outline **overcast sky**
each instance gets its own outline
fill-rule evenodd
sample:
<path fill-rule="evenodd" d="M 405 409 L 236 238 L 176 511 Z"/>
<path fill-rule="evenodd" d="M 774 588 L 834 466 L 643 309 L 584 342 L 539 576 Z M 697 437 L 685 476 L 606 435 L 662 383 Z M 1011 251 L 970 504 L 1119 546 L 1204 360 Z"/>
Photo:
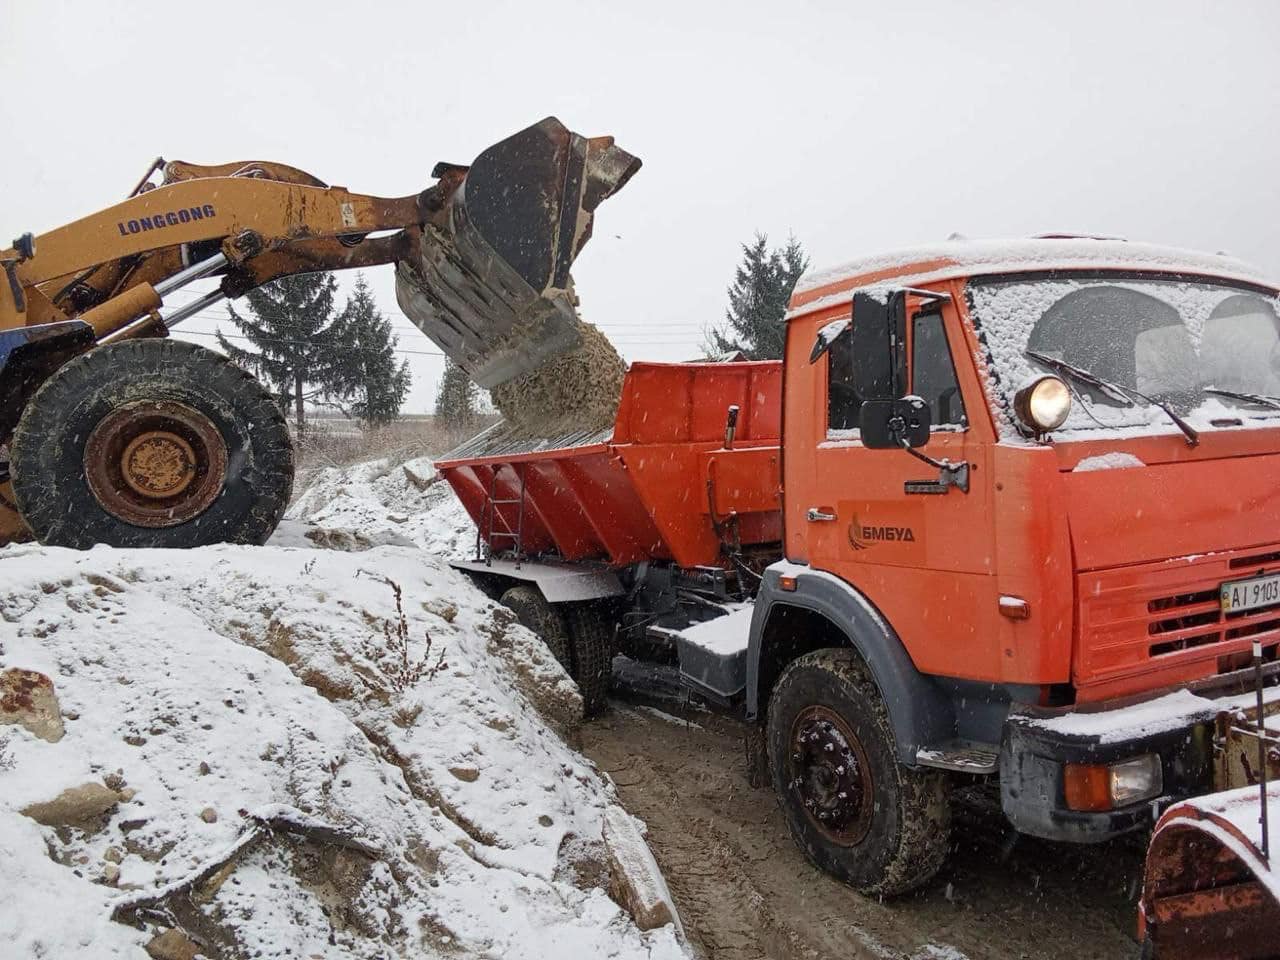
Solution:
<path fill-rule="evenodd" d="M 625 3 L 237 2 L 195 4 L 0 0 L 0 63 L 3 67 L 0 238 L 45 230 L 120 200 L 155 155 L 204 163 L 265 158 L 285 162 L 357 191 L 392 196 L 420 192 L 436 160 L 467 163 L 485 146 L 550 113 L 584 135 L 613 134 L 645 167 L 598 215 L 596 233 L 574 270 L 585 318 L 600 324 L 629 359 L 683 360 L 698 355 L 705 325 L 721 320 L 740 244 L 760 230 L 779 243 L 794 232 L 818 266 L 950 235 L 1018 236 L 1057 231 L 1102 233 L 1233 253 L 1280 277 L 1280 63 L 1280 4 L 1268 2 L 874 3 Z M 442 361 L 396 309 L 390 266 L 369 277 L 412 362 L 415 384 L 407 412 L 429 410 Z M 188 328 L 211 331 L 222 308 Z"/>

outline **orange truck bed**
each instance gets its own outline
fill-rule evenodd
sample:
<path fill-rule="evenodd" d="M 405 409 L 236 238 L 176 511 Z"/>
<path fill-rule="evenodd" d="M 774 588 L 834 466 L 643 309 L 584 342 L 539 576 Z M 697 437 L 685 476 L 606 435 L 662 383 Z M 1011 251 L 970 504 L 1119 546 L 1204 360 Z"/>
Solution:
<path fill-rule="evenodd" d="M 780 473 L 781 361 L 631 365 L 625 379 L 620 405 L 612 432 L 554 440 L 509 441 L 499 424 L 436 463 L 437 468 L 456 493 L 494 554 L 512 549 L 516 530 L 524 556 L 555 556 L 567 561 L 598 560 L 616 568 L 647 560 L 667 560 L 683 567 L 723 565 L 728 547 L 757 546 L 781 542 Z M 739 410 L 732 448 L 726 448 L 726 425 L 731 405 Z"/>

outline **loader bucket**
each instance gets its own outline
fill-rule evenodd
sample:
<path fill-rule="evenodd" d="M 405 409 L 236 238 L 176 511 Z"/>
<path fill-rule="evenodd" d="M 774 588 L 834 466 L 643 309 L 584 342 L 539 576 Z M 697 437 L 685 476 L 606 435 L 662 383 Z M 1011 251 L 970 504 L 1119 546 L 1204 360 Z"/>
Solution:
<path fill-rule="evenodd" d="M 582 342 L 569 267 L 590 236 L 595 207 L 623 186 L 641 165 L 638 159 L 615 146 L 611 137 L 585 138 L 572 132 L 552 116 L 484 150 L 468 169 L 444 164 L 436 167 L 435 208 L 428 215 L 414 256 L 397 263 L 396 296 L 403 313 L 481 386 L 487 389 L 540 367 L 545 361 L 576 348 Z"/>

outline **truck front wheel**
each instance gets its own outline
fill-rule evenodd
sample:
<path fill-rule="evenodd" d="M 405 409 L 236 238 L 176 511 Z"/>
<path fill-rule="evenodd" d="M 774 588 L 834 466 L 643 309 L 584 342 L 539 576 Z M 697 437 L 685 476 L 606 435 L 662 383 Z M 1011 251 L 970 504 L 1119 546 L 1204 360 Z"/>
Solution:
<path fill-rule="evenodd" d="M 849 649 L 816 650 L 791 662 L 777 683 L 770 697 L 767 734 L 771 775 L 793 838 L 814 863 L 867 895 L 899 895 L 924 883 L 938 872 L 949 851 L 950 812 L 944 775 L 936 771 L 907 768 L 897 760 L 894 738 L 882 697 L 859 654 Z"/>

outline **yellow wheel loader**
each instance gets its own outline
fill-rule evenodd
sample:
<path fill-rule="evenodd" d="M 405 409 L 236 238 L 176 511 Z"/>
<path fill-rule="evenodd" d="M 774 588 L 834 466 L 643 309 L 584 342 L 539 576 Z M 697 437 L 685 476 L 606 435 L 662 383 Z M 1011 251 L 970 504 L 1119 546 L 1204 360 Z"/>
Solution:
<path fill-rule="evenodd" d="M 386 198 L 357 194 L 280 163 L 258 162 L 205 166 L 156 159 L 127 200 L 39 236 L 25 233 L 0 258 L 0 544 L 34 537 L 45 543 L 84 548 L 92 545 L 186 547 L 218 542 L 261 543 L 269 537 L 288 503 L 293 477 L 293 449 L 280 409 L 267 390 L 216 352 L 165 337 L 172 326 L 213 304 L 287 275 L 395 263 L 397 298 L 407 316 L 480 385 L 490 388 L 575 348 L 580 341 L 569 268 L 590 235 L 594 210 L 632 176 L 641 163 L 606 137 L 584 138 L 550 117 L 484 150 L 470 166 L 441 163 L 432 171 L 436 182 L 414 197 Z M 218 288 L 187 303 L 166 305 L 169 294 L 203 277 L 218 279 Z"/>

